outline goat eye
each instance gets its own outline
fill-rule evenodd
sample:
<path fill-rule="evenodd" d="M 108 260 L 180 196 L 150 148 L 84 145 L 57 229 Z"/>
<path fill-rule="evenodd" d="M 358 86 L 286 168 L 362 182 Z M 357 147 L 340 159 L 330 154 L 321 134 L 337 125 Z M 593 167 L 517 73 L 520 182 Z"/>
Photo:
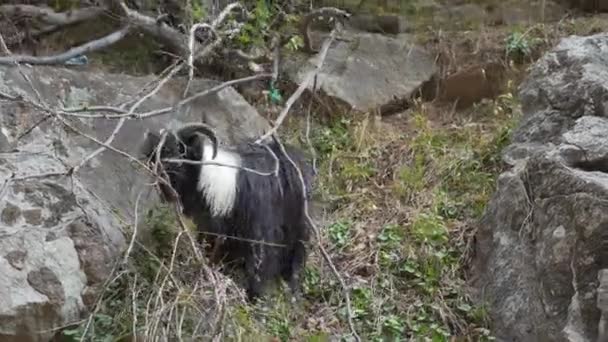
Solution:
<path fill-rule="evenodd" d="M 179 153 L 181 154 L 185 153 L 185 145 L 183 144 L 179 144 L 178 147 Z"/>

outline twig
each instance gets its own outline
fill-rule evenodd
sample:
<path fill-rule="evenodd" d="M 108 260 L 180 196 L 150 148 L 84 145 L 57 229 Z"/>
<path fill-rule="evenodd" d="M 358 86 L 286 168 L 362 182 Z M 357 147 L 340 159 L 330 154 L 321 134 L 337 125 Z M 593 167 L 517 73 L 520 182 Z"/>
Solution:
<path fill-rule="evenodd" d="M 284 108 L 275 122 L 273 127 L 266 133 L 259 138 L 255 143 L 259 143 L 265 140 L 272 135 L 274 135 L 286 117 L 291 107 L 302 94 L 316 74 L 321 70 L 331 44 L 335 38 L 337 30 L 333 29 L 329 37 L 324 42 L 320 53 L 319 54 L 319 60 L 315 69 L 311 70 L 295 92 L 288 99 Z"/>
<path fill-rule="evenodd" d="M 33 84 L 31 80 L 23 70 L 19 62 L 16 61 L 12 63 L 15 64 L 19 72 L 26 81 L 27 83 L 35 94 L 36 95 L 39 102 L 40 103 L 44 105 L 44 110 L 49 107 L 48 106 L 44 100 L 40 93 L 37 89 Z M 12 53 L 9 49 L 5 42 L 1 33 L 0 34 L 0 46 L 4 52 L 8 55 L 12 55 Z"/>
<path fill-rule="evenodd" d="M 143 193 L 143 190 L 139 192 L 139 193 L 136 200 L 134 210 L 134 214 L 133 233 L 128 247 L 124 257 L 123 259 L 123 263 L 126 264 L 134 245 L 136 238 L 138 226 L 138 212 L 139 202 Z"/>
<path fill-rule="evenodd" d="M 105 143 L 90 135 L 82 132 L 72 125 L 66 120 L 60 116 L 56 118 L 64 125 L 69 129 L 77 134 L 84 137 L 101 146 L 103 146 L 112 151 L 136 163 L 151 175 L 155 177 L 164 184 L 169 184 L 161 177 L 160 177 L 153 171 L 144 163 L 136 158 L 125 152 Z"/>
<path fill-rule="evenodd" d="M 61 112 L 66 112 L 60 114 L 79 112 L 109 112 L 118 113 L 122 114 L 128 112 L 121 108 L 110 106 L 105 106 L 99 105 L 101 106 L 90 106 L 74 108 L 63 108 Z M 98 118 L 105 118 L 105 116 L 95 116 Z M 94 116 L 88 115 L 81 117 L 92 117 Z"/>
<path fill-rule="evenodd" d="M 171 112 L 175 109 L 185 105 L 190 102 L 202 97 L 218 92 L 226 88 L 236 84 L 248 82 L 255 80 L 266 78 L 270 77 L 270 74 L 264 73 L 265 74 L 260 74 L 246 77 L 225 82 L 207 90 L 202 91 L 187 98 L 182 100 L 173 106 L 151 111 L 145 113 L 139 114 L 132 116 L 133 118 L 140 119 L 161 115 Z"/>
<path fill-rule="evenodd" d="M 21 96 L 19 95 L 12 95 L 5 93 L 1 91 L 0 92 L 0 98 L 4 98 L 11 101 L 17 101 L 21 99 Z M 2 37 L 0 34 L 0 39 L 2 39 Z"/>
<path fill-rule="evenodd" d="M 317 76 L 315 75 L 313 83 L 312 92 L 312 96 L 311 96 L 307 113 L 306 128 L 305 135 L 306 141 L 311 151 L 313 159 L 312 160 L 312 165 L 314 173 L 317 174 L 316 159 L 316 151 L 312 143 L 310 138 L 311 120 L 312 105 L 314 101 L 314 96 L 316 91 L 317 83 Z"/>
<path fill-rule="evenodd" d="M 205 27 L 210 29 L 214 36 L 214 38 L 217 37 L 217 33 L 215 31 L 213 27 L 208 24 L 204 23 L 199 23 L 201 24 L 196 24 L 191 27 L 189 37 L 188 47 L 189 51 L 188 58 L 188 65 L 189 71 L 188 69 L 189 76 L 187 84 L 184 91 L 184 97 L 188 93 L 189 87 L 193 79 L 194 75 L 194 57 L 195 53 L 194 49 L 195 45 L 195 37 L 196 31 L 200 28 Z"/>
<path fill-rule="evenodd" d="M 90 160 L 101 153 L 106 150 L 106 145 L 110 145 L 116 137 L 119 132 L 126 121 L 126 117 L 122 117 L 111 134 L 104 143 L 104 146 L 102 146 L 89 155 L 83 159 L 79 165 L 74 168 L 74 172 L 76 172 L 82 167 Z M 128 112 L 125 115 L 127 116 L 132 115 L 135 110 L 144 102 L 158 92 L 174 75 L 177 71 L 175 69 L 166 76 L 166 77 L 162 79 L 154 89 L 144 96 L 140 98 L 137 102 L 130 107 Z"/>
<path fill-rule="evenodd" d="M 137 287 L 137 273 L 135 273 L 132 286 L 132 330 L 133 338 L 136 339 L 137 337 L 137 302 L 136 300 L 138 291 L 136 291 Z"/>
<path fill-rule="evenodd" d="M 35 65 L 47 65 L 60 64 L 76 56 L 84 54 L 102 49 L 119 41 L 127 35 L 131 27 L 127 25 L 127 26 L 106 36 L 71 49 L 63 53 L 57 55 L 40 57 L 25 55 L 16 55 L 0 57 L 0 64 L 25 63 Z"/>
<path fill-rule="evenodd" d="M 244 9 L 243 5 L 239 2 L 235 2 L 226 6 L 218 16 L 212 23 L 211 26 L 214 28 L 218 28 L 216 27 L 225 20 L 229 13 L 233 10 L 237 8 L 240 8 L 241 10 L 245 10 Z"/>
<path fill-rule="evenodd" d="M 129 114 L 126 110 L 114 107 L 104 106 L 97 106 L 78 108 L 68 108 L 65 110 L 59 112 L 60 115 L 92 119 L 96 118 L 113 119 L 125 119 L 138 120 L 156 116 L 164 115 L 173 112 L 175 109 L 185 105 L 199 98 L 213 94 L 233 85 L 271 77 L 273 75 L 265 73 L 232 80 L 225 82 L 209 89 L 202 91 L 182 100 L 176 104 L 172 106 L 137 114 L 133 113 Z M 121 114 L 82 114 L 77 112 L 93 112 L 95 111 L 107 111 Z"/>
<path fill-rule="evenodd" d="M 249 168 L 241 166 L 232 165 L 218 162 L 210 161 L 199 161 L 183 159 L 174 159 L 168 158 L 162 160 L 163 162 L 174 163 L 181 163 L 195 165 L 212 165 L 237 169 L 256 174 L 262 176 L 274 176 L 277 172 L 277 168 L 270 172 L 263 172 L 259 171 Z"/>
<path fill-rule="evenodd" d="M 272 42 L 274 51 L 273 54 L 274 59 L 273 64 L 273 74 L 272 79 L 273 83 L 276 82 L 279 76 L 280 56 L 280 38 L 278 34 L 273 37 L 273 38 Z"/>

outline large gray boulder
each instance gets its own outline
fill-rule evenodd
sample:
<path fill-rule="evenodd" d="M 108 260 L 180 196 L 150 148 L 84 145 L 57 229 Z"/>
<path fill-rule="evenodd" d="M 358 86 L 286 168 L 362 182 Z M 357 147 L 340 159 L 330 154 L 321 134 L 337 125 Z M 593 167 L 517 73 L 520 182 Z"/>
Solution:
<path fill-rule="evenodd" d="M 336 99 L 357 111 L 379 111 L 384 114 L 389 114 L 401 107 L 434 76 L 437 71 L 434 56 L 415 43 L 413 34 L 403 33 L 392 35 L 346 30 L 330 47 L 322 68 L 317 77 L 317 88 L 327 95 Z M 302 83 L 310 72 L 316 68 L 320 57 L 318 53 L 306 59 L 290 58 L 285 60 L 285 68 L 290 79 L 298 85 Z M 314 46 L 320 47 L 327 34 L 312 31 L 311 38 Z M 313 81 L 307 88 L 312 89 Z"/>
<path fill-rule="evenodd" d="M 142 193 L 140 205 L 142 212 L 157 200 L 154 189 L 145 186 L 151 180 L 126 158 L 109 150 L 94 158 L 72 177 L 61 174 L 99 147 L 89 139 L 68 129 L 57 119 L 42 120 L 47 113 L 22 101 L 15 101 L 0 97 L 0 341 L 47 341 L 52 338 L 54 329 L 82 319 L 91 309 L 101 288 L 124 253 L 125 243 L 124 231 L 133 223 L 136 198 Z M 28 77 L 45 103 L 52 108 L 86 105 L 117 105 L 135 99 L 152 77 L 139 78 L 122 75 L 79 72 L 63 68 L 40 67 L 32 68 L 1 67 L 0 72 L 0 94 L 20 95 L 39 103 L 39 99 L 21 73 Z M 233 88 L 226 88 L 219 93 L 201 98 L 185 106 L 175 113 L 143 120 L 128 120 L 115 138 L 113 146 L 136 157 L 145 131 L 178 126 L 184 122 L 205 120 L 217 128 L 221 137 L 232 142 L 262 133 L 268 127 L 266 122 Z M 82 132 L 103 141 L 111 135 L 118 120 L 65 117 L 68 122 Z M 174 105 L 180 98 L 184 82 L 172 82 L 141 105 L 140 112 Z M 211 87 L 217 82 L 198 80 L 192 84 L 192 93 Z"/>
<path fill-rule="evenodd" d="M 488 305 L 494 333 L 500 341 L 597 341 L 602 311 L 607 309 L 604 291 L 598 292 L 600 272 L 608 267 L 608 61 L 608 33 L 585 37 L 571 37 L 564 39 L 532 67 L 528 77 L 521 86 L 520 95 L 524 117 L 513 135 L 513 142 L 505 152 L 504 159 L 511 167 L 499 177 L 497 189 L 482 218 L 477 235 L 476 254 L 472 270 L 473 284 L 479 301 Z"/>

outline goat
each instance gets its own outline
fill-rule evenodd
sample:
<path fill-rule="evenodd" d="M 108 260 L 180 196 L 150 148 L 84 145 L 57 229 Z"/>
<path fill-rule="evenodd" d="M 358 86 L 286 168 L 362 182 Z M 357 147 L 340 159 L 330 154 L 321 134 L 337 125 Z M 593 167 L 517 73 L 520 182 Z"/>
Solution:
<path fill-rule="evenodd" d="M 300 272 L 305 265 L 307 255 L 306 244 L 309 240 L 309 225 L 304 208 L 304 199 L 310 199 L 310 191 L 303 195 L 300 176 L 281 149 L 281 145 L 275 139 L 259 144 L 252 142 L 240 143 L 233 147 L 219 146 L 217 137 L 211 128 L 201 123 L 185 125 L 177 131 L 161 132 L 165 137 L 164 145 L 159 146 L 162 136 L 148 132 L 141 152 L 153 163 L 157 158 L 165 171 L 165 177 L 175 191 L 174 194 L 166 185 L 160 184 L 161 195 L 168 201 L 180 200 L 185 215 L 193 219 L 204 240 L 209 242 L 209 238 L 221 236 L 225 240 L 217 250 L 227 260 L 244 266 L 247 296 L 251 300 L 260 297 L 269 281 L 283 277 L 293 293 L 297 292 Z M 285 151 L 301 171 L 306 189 L 310 190 L 313 180 L 312 167 L 305 162 L 304 154 L 294 147 L 283 144 Z M 263 175 L 245 169 L 273 172 L 279 162 L 277 174 Z M 182 161 L 167 161 L 177 158 Z"/>

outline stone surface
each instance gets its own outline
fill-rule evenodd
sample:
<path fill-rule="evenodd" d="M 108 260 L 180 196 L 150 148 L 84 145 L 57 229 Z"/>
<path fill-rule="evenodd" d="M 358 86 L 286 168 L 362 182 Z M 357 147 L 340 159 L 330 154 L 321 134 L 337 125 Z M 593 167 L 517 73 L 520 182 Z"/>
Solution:
<path fill-rule="evenodd" d="M 474 65 L 450 75 L 441 81 L 440 93 L 439 100 L 446 101 L 456 104 L 457 109 L 469 107 L 473 104 L 482 100 L 494 98 L 500 94 L 504 89 L 504 67 L 498 63 L 486 63 L 479 65 Z"/>
<path fill-rule="evenodd" d="M 116 260 L 121 258 L 125 246 L 124 229 L 133 222 L 136 197 L 142 192 L 141 215 L 157 198 L 154 189 L 146 185 L 151 179 L 136 169 L 134 163 L 115 152 L 107 151 L 94 158 L 73 177 L 49 174 L 64 172 L 100 146 L 65 127 L 59 120 L 49 119 L 40 123 L 46 113 L 26 103 L 0 98 L 0 341 L 48 341 L 52 336 L 52 329 L 80 320 L 94 303 L 94 299 L 109 276 Z M 166 126 L 175 127 L 185 122 L 205 120 L 216 127 L 222 139 L 234 142 L 247 137 L 258 136 L 268 127 L 266 122 L 233 88 L 227 88 L 216 94 L 200 98 L 173 113 L 144 120 L 127 120 L 112 145 L 116 148 L 137 157 L 146 130 L 158 130 Z M 34 68 L 22 67 L 44 102 L 53 109 L 86 105 L 116 105 L 139 98 L 140 93 L 153 77 L 139 78 L 113 74 L 84 73 L 62 68 L 40 67 Z M 0 92 L 40 101 L 19 71 L 13 67 L 0 67 Z M 118 120 L 65 117 L 68 122 L 82 132 L 103 141 L 111 135 Z M 171 82 L 156 95 L 144 102 L 139 111 L 146 111 L 171 106 L 179 100 L 183 91 L 183 82 Z M 192 93 L 211 87 L 217 83 L 198 79 L 191 85 Z"/>
<path fill-rule="evenodd" d="M 504 159 L 511 167 L 499 177 L 496 192 L 485 211 L 477 233 L 476 254 L 472 269 L 472 284 L 476 291 L 477 300 L 488 305 L 494 333 L 500 341 L 597 341 L 601 312 L 598 306 L 598 272 L 608 267 L 608 109 L 608 33 L 594 36 L 565 38 L 534 65 L 520 89 L 520 95 L 524 116 L 514 133 L 512 143 L 505 152 Z"/>
<path fill-rule="evenodd" d="M 343 102 L 348 106 L 360 111 L 380 110 L 384 113 L 383 107 L 392 107 L 393 103 L 409 99 L 420 88 L 436 74 L 436 66 L 432 55 L 414 43 L 414 36 L 406 33 L 388 36 L 377 33 L 355 32 L 346 30 L 340 39 L 336 40 L 330 48 L 322 68 L 317 77 L 317 86 L 322 92 Z M 300 84 L 317 65 L 319 56 L 318 53 L 302 62 L 295 58 L 286 59 L 285 66 L 287 73 L 293 82 Z M 313 46 L 321 46 L 320 42 L 327 36 L 327 34 L 311 35 Z M 309 89 L 314 87 L 311 81 Z"/>

